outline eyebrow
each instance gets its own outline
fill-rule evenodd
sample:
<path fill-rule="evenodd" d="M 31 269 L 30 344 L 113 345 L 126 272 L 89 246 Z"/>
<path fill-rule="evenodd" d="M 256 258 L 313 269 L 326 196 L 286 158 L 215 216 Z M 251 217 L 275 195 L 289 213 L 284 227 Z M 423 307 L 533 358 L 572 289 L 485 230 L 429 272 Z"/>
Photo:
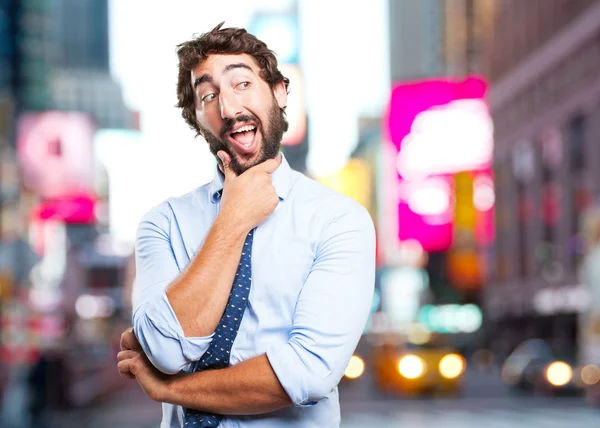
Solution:
<path fill-rule="evenodd" d="M 224 75 L 225 74 L 234 69 L 241 68 L 247 69 L 248 70 L 253 71 L 251 67 L 249 65 L 240 62 L 240 63 L 229 64 L 225 67 L 224 71 Z"/>
<path fill-rule="evenodd" d="M 241 63 L 228 64 L 225 68 L 223 74 L 230 72 L 231 70 L 241 68 L 249 70 L 253 72 L 253 69 L 248 65 L 244 63 L 240 62 Z M 194 90 L 200 85 L 204 83 L 211 83 L 214 79 L 208 74 L 204 74 L 194 81 Z"/>
<path fill-rule="evenodd" d="M 199 85 L 200 85 L 204 83 L 209 83 L 213 81 L 213 80 L 211 76 L 207 74 L 203 74 L 203 75 L 196 79 L 195 78 L 194 85 L 193 84 L 195 90 Z"/>

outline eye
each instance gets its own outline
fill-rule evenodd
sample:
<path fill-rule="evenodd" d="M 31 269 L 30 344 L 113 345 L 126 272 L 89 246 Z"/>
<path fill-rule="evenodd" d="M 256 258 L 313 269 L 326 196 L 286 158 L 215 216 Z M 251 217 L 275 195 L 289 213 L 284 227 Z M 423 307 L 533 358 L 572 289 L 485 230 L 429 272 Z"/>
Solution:
<path fill-rule="evenodd" d="M 240 83 L 237 86 L 238 89 L 244 90 L 249 88 L 251 84 L 250 82 L 245 81 Z"/>
<path fill-rule="evenodd" d="M 202 101 L 205 102 L 209 102 L 214 100 L 216 96 L 213 92 L 202 97 Z"/>

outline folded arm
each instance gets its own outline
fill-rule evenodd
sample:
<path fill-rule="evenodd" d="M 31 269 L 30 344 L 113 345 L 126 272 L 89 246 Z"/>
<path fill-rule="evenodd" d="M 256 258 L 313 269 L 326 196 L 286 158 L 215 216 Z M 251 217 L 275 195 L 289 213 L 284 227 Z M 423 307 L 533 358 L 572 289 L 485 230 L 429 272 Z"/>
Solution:
<path fill-rule="evenodd" d="M 168 204 L 164 203 L 146 214 L 140 223 L 136 244 L 136 278 L 134 288 L 134 306 L 133 323 L 135 334 L 148 358 L 157 369 L 166 374 L 174 374 L 184 369 L 188 364 L 201 358 L 208 348 L 215 328 L 223 312 L 229 293 L 245 237 L 243 232 L 228 226 L 227 217 L 218 217 L 208 234 L 202 247 L 183 272 L 179 268 L 169 237 L 171 211 Z"/>
<path fill-rule="evenodd" d="M 329 226 L 312 269 L 300 294 L 288 340 L 274 345 L 264 354 L 225 369 L 201 372 L 174 377 L 168 380 L 166 387 L 160 395 L 159 400 L 204 411 L 230 415 L 265 413 L 292 405 L 312 405 L 329 395 L 337 386 L 364 329 L 372 299 L 375 269 L 375 239 L 372 221 L 365 210 L 338 218 Z"/>

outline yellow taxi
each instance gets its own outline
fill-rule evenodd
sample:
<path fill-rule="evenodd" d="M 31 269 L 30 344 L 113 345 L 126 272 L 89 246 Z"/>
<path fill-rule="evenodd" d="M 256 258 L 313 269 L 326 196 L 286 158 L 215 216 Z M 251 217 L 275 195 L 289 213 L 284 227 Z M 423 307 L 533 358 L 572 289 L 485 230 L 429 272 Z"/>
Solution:
<path fill-rule="evenodd" d="M 399 345 L 391 343 L 383 343 L 373 348 L 371 358 L 373 366 L 373 374 L 376 387 L 383 392 L 397 392 L 407 395 L 415 395 L 439 393 L 455 394 L 460 392 L 466 367 L 466 359 L 453 347 L 441 344 L 438 340 L 420 344 L 406 343 Z"/>

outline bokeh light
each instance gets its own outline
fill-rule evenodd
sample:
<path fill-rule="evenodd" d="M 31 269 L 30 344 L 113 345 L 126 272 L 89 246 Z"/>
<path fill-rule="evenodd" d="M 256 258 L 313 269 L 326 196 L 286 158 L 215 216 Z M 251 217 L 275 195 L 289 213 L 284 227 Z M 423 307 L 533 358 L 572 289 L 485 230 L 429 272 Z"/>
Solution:
<path fill-rule="evenodd" d="M 581 369 L 581 379 L 585 385 L 594 385 L 600 382 L 600 369 L 597 365 L 591 364 L 587 365 Z"/>
<path fill-rule="evenodd" d="M 359 377 L 364 373 L 365 365 L 363 359 L 356 355 L 353 355 L 350 360 L 344 373 L 346 377 L 351 379 L 355 379 Z"/>
<path fill-rule="evenodd" d="M 563 386 L 570 382 L 573 375 L 573 371 L 570 365 L 564 362 L 554 362 L 549 365 L 546 370 L 546 375 L 548 382 L 555 386 Z"/>
<path fill-rule="evenodd" d="M 408 379 L 415 379 L 421 377 L 425 373 L 426 369 L 426 365 L 424 360 L 419 357 L 415 355 L 407 355 L 402 357 L 398 363 L 398 370 L 400 374 L 404 377 Z"/>
<path fill-rule="evenodd" d="M 445 378 L 450 379 L 454 379 L 460 375 L 464 371 L 465 367 L 465 363 L 463 357 L 457 354 L 450 354 L 443 357 L 440 362 L 439 365 L 440 374 Z"/>

